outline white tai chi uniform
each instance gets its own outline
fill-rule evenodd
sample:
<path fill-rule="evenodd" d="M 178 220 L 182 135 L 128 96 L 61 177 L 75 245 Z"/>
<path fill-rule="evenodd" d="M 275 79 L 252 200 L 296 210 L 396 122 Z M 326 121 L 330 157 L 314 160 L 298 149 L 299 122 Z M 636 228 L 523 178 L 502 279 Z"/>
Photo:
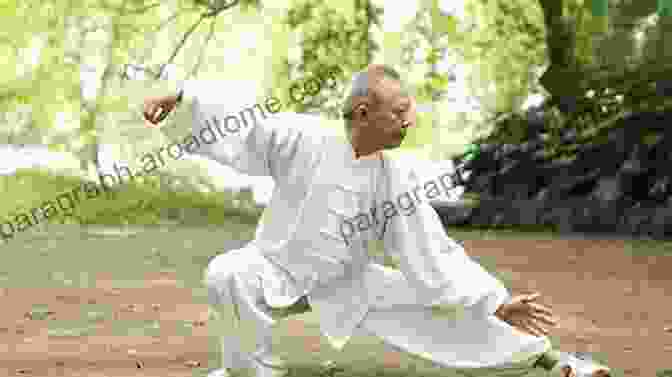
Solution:
<path fill-rule="evenodd" d="M 447 236 L 438 216 L 425 198 L 419 198 L 418 191 L 428 191 L 429 182 L 437 182 L 442 172 L 431 178 L 419 170 L 428 163 L 388 151 L 371 158 L 355 159 L 351 144 L 339 133 L 320 126 L 318 117 L 291 113 L 247 115 L 245 121 L 238 112 L 255 102 L 242 103 L 240 109 L 223 102 L 211 88 L 225 88 L 224 83 L 188 81 L 184 88 L 185 104 L 193 106 L 193 135 L 198 138 L 206 127 L 225 134 L 214 143 L 201 145 L 200 153 L 247 174 L 273 177 L 276 185 L 271 201 L 263 214 L 254 239 L 243 248 L 218 255 L 208 265 L 205 276 L 211 302 L 230 323 L 222 322 L 223 360 L 225 368 L 241 368 L 254 351 L 259 356 L 270 353 L 271 327 L 275 322 L 270 309 L 289 306 L 305 295 L 319 316 L 321 331 L 338 350 L 358 331 L 375 334 L 388 344 L 450 368 L 529 368 L 535 358 L 551 348 L 548 339 L 522 333 L 494 316 L 495 310 L 510 297 L 506 288 L 466 254 L 459 244 Z M 381 237 L 386 254 L 397 259 L 400 271 L 378 264 L 367 251 L 368 242 Z M 449 194 L 448 185 L 439 187 L 442 195 Z M 235 330 L 239 325 L 246 330 L 242 337 Z M 234 118 L 238 118 L 240 129 L 234 127 Z"/>

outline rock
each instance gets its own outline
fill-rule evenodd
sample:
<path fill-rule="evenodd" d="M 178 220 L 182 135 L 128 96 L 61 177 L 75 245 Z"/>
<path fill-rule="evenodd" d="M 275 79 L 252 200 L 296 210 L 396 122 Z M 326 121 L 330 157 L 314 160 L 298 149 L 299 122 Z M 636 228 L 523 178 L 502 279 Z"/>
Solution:
<path fill-rule="evenodd" d="M 620 183 L 623 193 L 639 200 L 643 200 L 647 199 L 649 195 L 648 176 L 652 169 L 643 167 L 639 161 L 629 160 L 623 164 L 618 175 L 620 179 Z"/>
<path fill-rule="evenodd" d="M 537 186 L 536 181 L 533 181 L 529 183 L 519 183 L 505 184 L 504 187 L 507 190 L 503 192 L 503 196 L 509 199 L 514 200 L 524 200 L 531 199 L 534 194 L 537 190 Z"/>
<path fill-rule="evenodd" d="M 619 221 L 623 213 L 624 209 L 630 207 L 630 201 L 622 199 L 610 202 L 599 202 L 598 211 L 595 220 L 600 230 L 600 231 L 613 233 L 618 231 Z"/>
<path fill-rule="evenodd" d="M 512 154 L 520 150 L 520 146 L 519 146 L 515 144 L 503 144 L 501 147 L 500 152 L 502 157 L 507 157 Z"/>
<path fill-rule="evenodd" d="M 481 144 L 480 147 L 480 151 L 479 155 L 488 154 L 494 153 L 496 150 L 498 146 L 498 145 L 490 143 L 486 143 L 488 144 Z"/>
<path fill-rule="evenodd" d="M 538 192 L 534 198 L 535 201 L 544 202 L 550 199 L 550 189 L 548 188 L 543 188 Z"/>
<path fill-rule="evenodd" d="M 660 80 L 655 83 L 656 92 L 657 96 L 662 97 L 668 97 L 672 96 L 672 80 Z"/>
<path fill-rule="evenodd" d="M 539 201 L 535 200 L 517 200 L 512 203 L 512 207 L 517 213 L 517 221 L 513 225 L 519 225 L 528 226 L 537 225 L 543 207 L 543 203 Z"/>
<path fill-rule="evenodd" d="M 659 179 L 657 179 L 649 190 L 648 195 L 651 199 L 659 201 L 664 201 L 669 195 L 671 186 L 670 181 L 670 176 L 664 176 Z"/>
<path fill-rule="evenodd" d="M 579 175 L 560 176 L 554 177 L 550 185 L 552 189 L 553 198 L 564 199 L 573 196 L 581 197 L 581 196 L 586 195 L 593 191 L 600 173 L 599 168 L 586 173 Z"/>
<path fill-rule="evenodd" d="M 577 97 L 569 96 L 563 96 L 558 99 L 558 101 L 557 106 L 560 111 L 565 114 L 570 114 L 574 112 L 578 109 L 578 102 L 576 98 Z"/>
<path fill-rule="evenodd" d="M 652 234 L 655 238 L 660 239 L 672 236 L 672 205 L 668 204 L 666 206 L 654 208 L 652 212 L 651 221 L 651 230 Z"/>
<path fill-rule="evenodd" d="M 599 179 L 595 189 L 590 195 L 596 199 L 600 201 L 609 202 L 617 200 L 623 196 L 623 194 L 620 188 L 620 180 L 616 177 L 604 177 Z"/>
<path fill-rule="evenodd" d="M 433 206 L 444 226 L 455 225 L 464 225 L 469 223 L 474 208 L 467 205 L 456 204 L 458 205 L 440 204 L 442 205 L 435 205 Z"/>
<path fill-rule="evenodd" d="M 495 172 L 490 172 L 492 173 L 477 175 L 475 179 L 471 179 L 466 183 L 465 187 L 467 191 L 481 194 L 492 195 L 494 192 L 494 185 L 497 173 Z"/>
<path fill-rule="evenodd" d="M 542 165 L 539 169 L 540 174 L 550 177 L 563 176 L 567 176 L 569 173 L 573 164 L 573 161 L 561 160 L 553 160 L 555 161 L 550 161 Z"/>
<path fill-rule="evenodd" d="M 543 225 L 553 225 L 557 226 L 558 231 L 562 233 L 570 233 L 572 230 L 572 223 L 570 220 L 572 213 L 572 209 L 562 204 L 562 200 L 558 205 L 552 206 L 539 217 L 540 223 Z"/>
<path fill-rule="evenodd" d="M 563 144 L 571 144 L 576 142 L 578 138 L 578 132 L 574 129 L 568 129 L 561 134 L 560 138 L 560 142 Z"/>
<path fill-rule="evenodd" d="M 619 147 L 613 144 L 594 145 L 586 145 L 577 155 L 576 159 L 572 165 L 571 170 L 572 174 L 579 175 L 599 168 L 603 175 L 615 174 L 622 165 L 626 158 L 626 154 L 619 150 Z"/>
<path fill-rule="evenodd" d="M 478 207 L 474 208 L 470 220 L 471 225 L 480 226 L 487 226 L 491 225 L 495 215 L 498 211 L 495 199 L 481 199 Z"/>
<path fill-rule="evenodd" d="M 630 235 L 640 235 L 644 233 L 646 224 L 650 223 L 650 220 L 653 214 L 651 208 L 639 206 L 635 206 L 624 210 L 621 223 L 619 221 L 619 229 L 624 233 Z"/>
<path fill-rule="evenodd" d="M 520 145 L 520 152 L 527 154 L 531 154 L 531 153 L 536 151 L 543 147 L 543 143 L 537 140 L 531 140 L 526 142 L 525 142 Z"/>
<path fill-rule="evenodd" d="M 567 200 L 567 206 L 571 208 L 571 214 L 568 219 L 570 223 L 570 227 L 573 231 L 588 232 L 595 232 L 600 230 L 598 225 L 597 227 L 595 223 L 594 218 L 598 216 L 599 210 L 598 206 L 596 206 L 596 201 L 588 199 L 578 198 L 577 199 Z"/>
<path fill-rule="evenodd" d="M 549 157 L 543 149 L 544 115 L 540 108 L 527 114 L 528 139 L 519 145 L 507 144 L 482 144 L 480 157 L 469 162 L 471 175 L 466 179 L 465 190 L 481 194 L 481 203 L 477 209 L 465 208 L 436 209 L 444 212 L 448 223 L 470 223 L 476 225 L 523 225 L 536 224 L 555 225 L 562 231 L 615 232 L 631 235 L 649 234 L 661 239 L 672 232 L 672 199 L 672 173 L 667 173 L 672 157 L 672 129 L 664 126 L 672 121 L 672 113 L 651 113 L 628 114 L 618 121 L 615 127 L 607 131 L 607 143 L 581 145 L 574 160 L 547 161 Z M 650 146 L 640 142 L 642 129 L 660 131 L 659 138 Z M 560 134 L 563 143 L 574 143 L 578 137 L 575 129 L 566 129 Z"/>
<path fill-rule="evenodd" d="M 526 117 L 528 138 L 532 138 L 542 132 L 545 128 L 546 119 L 545 115 L 543 111 L 540 107 L 530 107 L 526 112 Z"/>

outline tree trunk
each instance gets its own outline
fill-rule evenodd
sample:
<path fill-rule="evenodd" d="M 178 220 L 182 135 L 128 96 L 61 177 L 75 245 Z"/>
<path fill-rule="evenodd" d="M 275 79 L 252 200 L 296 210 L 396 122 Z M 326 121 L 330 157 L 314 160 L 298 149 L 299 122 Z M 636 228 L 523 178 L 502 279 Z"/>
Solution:
<path fill-rule="evenodd" d="M 575 54 L 576 40 L 576 34 L 575 21 L 563 16 L 563 0 L 539 0 L 542 7 L 547 34 L 546 43 L 550 61 L 550 65 L 540 79 L 541 84 L 553 97 L 558 98 L 574 96 L 580 92 L 580 68 L 577 63 Z"/>

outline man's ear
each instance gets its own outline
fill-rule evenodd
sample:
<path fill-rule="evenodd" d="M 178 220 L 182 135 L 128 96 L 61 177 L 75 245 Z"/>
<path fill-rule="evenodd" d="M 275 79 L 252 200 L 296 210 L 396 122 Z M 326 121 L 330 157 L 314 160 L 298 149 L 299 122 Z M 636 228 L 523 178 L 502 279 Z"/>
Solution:
<path fill-rule="evenodd" d="M 368 103 L 360 103 L 355 107 L 353 112 L 354 118 L 355 119 L 360 121 L 369 119 L 368 118 L 369 111 L 369 107 Z"/>

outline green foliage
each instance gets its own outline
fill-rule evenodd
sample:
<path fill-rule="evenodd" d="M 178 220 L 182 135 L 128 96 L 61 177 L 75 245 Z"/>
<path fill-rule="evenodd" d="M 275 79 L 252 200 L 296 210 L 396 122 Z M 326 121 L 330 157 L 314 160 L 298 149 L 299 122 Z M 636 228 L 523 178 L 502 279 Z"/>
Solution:
<path fill-rule="evenodd" d="M 656 94 L 655 83 L 670 76 L 672 64 L 662 47 L 662 37 L 668 25 L 663 19 L 656 21 L 649 18 L 656 10 L 656 2 L 651 0 L 633 3 L 608 2 L 608 17 L 604 15 L 607 3 L 603 1 L 597 14 L 592 7 L 594 2 L 586 0 L 566 0 L 561 2 L 540 1 L 544 17 L 541 26 L 547 30 L 546 47 L 551 65 L 544 74 L 541 83 L 553 97 L 546 105 L 547 125 L 550 130 L 546 144 L 547 155 L 559 158 L 572 158 L 579 144 L 584 143 L 593 144 L 605 142 L 607 131 L 620 125 L 618 121 L 629 112 L 670 110 L 672 101 Z M 489 142 L 519 142 L 524 127 L 526 123 L 519 114 L 514 113 L 494 125 L 492 134 L 487 138 Z M 558 138 L 562 130 L 573 129 L 577 131 L 578 139 L 576 143 L 563 145 Z M 561 101 L 576 101 L 576 107 L 568 114 L 561 113 L 555 106 Z M 508 73 L 506 69 L 503 65 L 500 71 Z"/>
<path fill-rule="evenodd" d="M 236 6 L 245 11 L 259 11 L 261 0 L 185 0 L 177 4 L 138 0 L 103 1 L 97 0 L 49 0 L 40 2 L 26 2 L 6 1 L 0 4 L 0 22 L 6 26 L 0 33 L 0 52 L 4 58 L 0 75 L 0 113 L 14 113 L 21 106 L 29 105 L 32 109 L 30 119 L 22 124 L 14 124 L 7 119 L 8 127 L 3 125 L 1 132 L 8 136 L 8 142 L 26 141 L 25 137 L 17 140 L 16 135 L 37 135 L 39 140 L 30 139 L 29 143 L 44 143 L 55 149 L 74 149 L 84 161 L 93 160 L 103 115 L 128 111 L 129 104 L 122 100 L 114 90 L 120 83 L 118 72 L 130 61 L 152 49 L 152 38 L 168 26 L 175 26 L 175 32 L 184 37 L 184 42 L 175 47 L 167 61 L 169 63 L 180 55 L 181 48 L 204 19 L 213 19 Z M 89 103 L 82 95 L 79 66 L 83 63 L 95 66 L 102 73 L 97 98 Z M 63 113 L 80 124 L 73 131 L 57 129 L 56 122 Z M 32 47 L 41 53 L 33 65 L 29 64 Z M 82 143 L 64 144 L 66 140 L 78 140 Z M 53 137 L 58 134 L 69 134 L 68 137 Z"/>
<path fill-rule="evenodd" d="M 238 218 L 240 222 L 255 224 L 261 211 L 256 206 L 251 197 L 245 197 L 241 194 L 237 196 L 226 192 L 212 193 L 187 192 L 162 190 L 159 184 L 159 177 L 151 176 L 138 183 L 134 182 L 115 187 L 113 191 L 89 198 L 82 198 L 70 217 L 62 212 L 47 221 L 57 223 L 65 223 L 111 225 L 125 224 L 130 225 L 152 225 L 167 221 L 189 224 L 225 224 L 230 222 L 232 217 Z M 32 208 L 40 208 L 45 201 L 54 201 L 59 194 L 70 192 L 84 182 L 78 178 L 55 175 L 38 169 L 21 170 L 4 182 L 5 188 L 0 206 L 0 218 L 11 220 L 16 214 L 29 213 Z"/>
<path fill-rule="evenodd" d="M 349 81 L 351 75 L 369 64 L 379 47 L 371 37 L 370 30 L 373 25 L 380 26 L 382 9 L 375 7 L 370 0 L 355 0 L 351 9 L 342 3 L 338 4 L 324 0 L 302 0 L 289 10 L 284 21 L 292 31 L 301 31 L 301 60 L 295 63 L 285 58 L 282 69 L 276 72 L 276 87 L 284 87 L 297 78 L 309 76 L 325 76 L 335 67 L 339 67 L 341 71 L 338 85 L 333 89 L 322 90 L 318 95 L 312 96 L 302 103 L 292 104 L 292 110 L 298 112 L 308 112 L 318 110 L 322 113 L 336 119 L 340 112 L 340 102 L 344 95 L 344 83 Z"/>
<path fill-rule="evenodd" d="M 431 19 L 431 23 L 433 32 L 443 35 L 453 35 L 457 33 L 458 22 L 456 18 L 451 15 L 447 15 L 440 13 L 439 0 L 432 0 L 430 5 Z M 428 57 L 428 63 L 433 64 L 429 59 Z"/>
<path fill-rule="evenodd" d="M 543 14 L 536 0 L 495 1 L 482 1 L 466 2 L 463 17 L 458 14 L 442 14 L 438 8 L 438 0 L 421 1 L 419 11 L 403 32 L 404 68 L 409 71 L 419 70 L 423 75 L 422 80 L 414 83 L 414 91 L 419 102 L 437 102 L 450 86 L 449 72 L 438 68 L 441 61 L 446 60 L 451 64 L 469 67 L 468 77 L 458 77 L 467 81 L 467 94 L 478 99 L 483 107 L 483 116 L 487 118 L 500 114 L 517 110 L 527 96 L 538 87 L 535 70 L 547 62 Z M 485 126 L 492 126 L 492 121 L 482 125 L 465 123 L 459 118 L 448 120 L 438 113 L 419 116 L 419 126 L 408 135 L 405 146 L 414 148 L 431 146 L 432 152 L 438 156 L 446 155 L 442 149 L 442 128 L 457 129 L 461 127 L 470 127 L 476 131 Z M 417 63 L 418 51 L 424 60 L 421 66 Z M 440 106 L 449 106 L 444 101 Z"/>

